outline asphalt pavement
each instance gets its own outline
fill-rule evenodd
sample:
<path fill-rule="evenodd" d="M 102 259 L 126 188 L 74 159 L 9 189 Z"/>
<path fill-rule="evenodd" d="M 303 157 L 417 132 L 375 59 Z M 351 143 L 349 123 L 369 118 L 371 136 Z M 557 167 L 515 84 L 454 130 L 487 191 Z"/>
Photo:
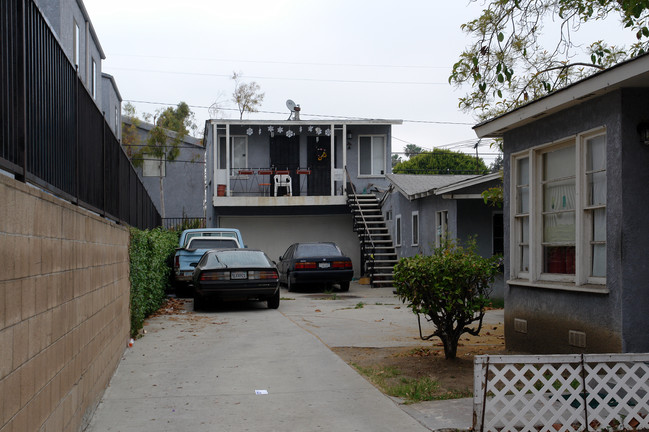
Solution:
<path fill-rule="evenodd" d="M 428 402 L 407 405 L 384 395 L 329 349 L 346 346 L 379 347 L 421 345 L 415 316 L 396 298 L 391 289 L 371 288 L 353 282 L 348 293 L 303 292 L 290 294 L 283 288 L 279 310 L 267 310 L 264 303 L 238 304 L 198 313 L 191 312 L 191 300 L 185 313 L 155 317 L 146 321 L 146 334 L 127 350 L 86 431 L 197 431 L 421 431 L 471 428 L 472 399 Z M 487 322 L 502 322 L 502 311 L 489 311 Z"/>

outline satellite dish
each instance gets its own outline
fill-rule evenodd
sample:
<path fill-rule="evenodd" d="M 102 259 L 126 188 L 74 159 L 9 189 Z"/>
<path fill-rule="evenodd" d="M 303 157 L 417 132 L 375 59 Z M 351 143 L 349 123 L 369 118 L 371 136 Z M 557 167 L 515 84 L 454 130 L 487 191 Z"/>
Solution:
<path fill-rule="evenodd" d="M 286 105 L 288 109 L 292 112 L 295 110 L 296 106 L 295 102 L 292 100 L 290 99 L 286 101 Z"/>

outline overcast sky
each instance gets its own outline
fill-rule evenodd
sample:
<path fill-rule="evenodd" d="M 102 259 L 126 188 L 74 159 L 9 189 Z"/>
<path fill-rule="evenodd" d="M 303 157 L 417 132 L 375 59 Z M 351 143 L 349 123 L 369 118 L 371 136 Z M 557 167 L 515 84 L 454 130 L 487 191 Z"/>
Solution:
<path fill-rule="evenodd" d="M 192 107 L 201 128 L 210 116 L 207 107 L 219 100 L 223 109 L 221 117 L 238 118 L 235 104 L 231 100 L 234 83 L 231 78 L 233 71 L 243 72 L 243 81 L 257 81 L 265 95 L 260 113 L 243 117 L 253 119 L 286 119 L 289 115 L 285 100 L 290 99 L 301 105 L 302 119 L 334 117 L 401 119 L 404 125 L 393 127 L 393 151 L 400 151 L 409 142 L 425 148 L 442 147 L 471 152 L 477 139 L 471 128 L 476 119 L 457 108 L 459 98 L 463 93 L 447 84 L 451 69 L 468 40 L 460 29 L 461 24 L 480 15 L 480 3 L 469 3 L 465 0 L 229 0 L 83 0 L 106 56 L 101 69 L 114 76 L 124 101 L 141 101 L 134 104 L 139 112 L 154 112 L 157 108 L 185 101 Z M 489 145 L 481 145 L 480 152 L 487 163 L 493 158 Z"/>

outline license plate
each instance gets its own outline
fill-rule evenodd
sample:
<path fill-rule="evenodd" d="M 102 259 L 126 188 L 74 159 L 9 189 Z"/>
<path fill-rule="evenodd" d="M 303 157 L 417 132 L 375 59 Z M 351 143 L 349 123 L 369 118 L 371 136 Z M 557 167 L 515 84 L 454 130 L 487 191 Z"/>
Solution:
<path fill-rule="evenodd" d="M 330 263 L 319 263 L 318 266 L 320 268 L 330 268 Z"/>
<path fill-rule="evenodd" d="M 231 275 L 231 279 L 247 279 L 247 272 L 232 272 Z"/>

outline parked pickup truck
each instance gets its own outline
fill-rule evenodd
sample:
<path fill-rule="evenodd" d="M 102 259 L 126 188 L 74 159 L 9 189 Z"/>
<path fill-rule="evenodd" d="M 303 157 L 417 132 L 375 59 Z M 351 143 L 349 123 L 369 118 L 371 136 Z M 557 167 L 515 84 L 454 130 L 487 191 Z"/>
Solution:
<path fill-rule="evenodd" d="M 224 228 L 206 228 L 202 229 L 193 229 L 182 231 L 179 241 L 179 246 L 176 250 L 173 262 L 173 283 L 177 296 L 183 297 L 191 294 L 189 290 L 193 272 L 196 265 L 204 253 L 208 250 L 226 248 L 240 248 L 244 247 L 243 240 L 238 229 Z"/>

